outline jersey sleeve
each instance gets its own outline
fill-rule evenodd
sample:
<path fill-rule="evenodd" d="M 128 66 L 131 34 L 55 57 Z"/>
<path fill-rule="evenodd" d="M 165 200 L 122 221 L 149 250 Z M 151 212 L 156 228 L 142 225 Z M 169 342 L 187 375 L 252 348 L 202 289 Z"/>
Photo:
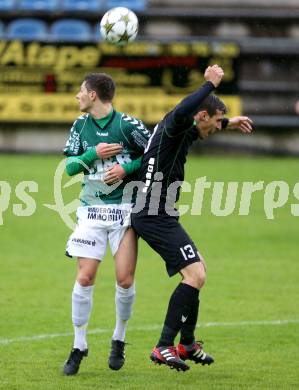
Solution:
<path fill-rule="evenodd" d="M 96 147 L 92 147 L 92 148 L 83 153 L 82 155 L 78 156 L 68 156 L 66 159 L 66 171 L 69 176 L 72 176 L 77 174 L 81 172 L 85 172 L 89 170 L 90 167 L 98 157 L 96 151 Z"/>
<path fill-rule="evenodd" d="M 141 156 L 134 160 L 133 160 L 130 162 L 122 164 L 121 165 L 125 171 L 126 175 L 130 175 L 139 170 L 142 164 L 142 160 L 143 156 L 141 154 Z"/>
<path fill-rule="evenodd" d="M 194 122 L 193 117 L 196 113 L 200 105 L 204 100 L 216 87 L 209 81 L 202 85 L 199 89 L 186 97 L 169 113 L 164 118 L 166 126 L 166 134 L 170 137 L 174 137 L 181 134 L 186 130 L 190 128 Z"/>
<path fill-rule="evenodd" d="M 229 123 L 229 119 L 227 118 L 223 118 L 221 122 L 222 126 L 221 128 L 222 130 L 227 128 L 227 127 Z"/>
<path fill-rule="evenodd" d="M 135 146 L 137 152 L 142 154 L 144 150 L 151 135 L 151 134 L 142 121 L 133 117 L 123 114 L 122 120 L 126 123 L 125 128 L 125 134 L 130 143 L 131 144 Z"/>
<path fill-rule="evenodd" d="M 64 155 L 67 156 L 78 156 L 82 154 L 83 153 L 83 149 L 80 137 L 80 130 L 78 124 L 78 120 L 76 120 L 71 128 L 69 137 L 63 150 Z"/>

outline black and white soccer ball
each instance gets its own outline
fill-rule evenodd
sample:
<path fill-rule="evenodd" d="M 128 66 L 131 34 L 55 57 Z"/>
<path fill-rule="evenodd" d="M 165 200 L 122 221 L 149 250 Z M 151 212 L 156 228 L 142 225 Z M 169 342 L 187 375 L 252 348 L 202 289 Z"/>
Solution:
<path fill-rule="evenodd" d="M 138 31 L 139 24 L 138 19 L 134 12 L 124 7 L 116 7 L 106 12 L 103 17 L 100 24 L 100 29 L 103 39 L 111 43 L 119 45 L 124 45 L 132 41 L 136 38 Z"/>

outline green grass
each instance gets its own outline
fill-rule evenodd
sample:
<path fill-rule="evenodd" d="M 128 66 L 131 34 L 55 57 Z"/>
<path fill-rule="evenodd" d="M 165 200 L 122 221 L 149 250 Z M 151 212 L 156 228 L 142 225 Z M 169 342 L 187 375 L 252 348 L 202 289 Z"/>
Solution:
<path fill-rule="evenodd" d="M 206 190 L 202 215 L 193 217 L 188 213 L 182 217 L 182 222 L 204 256 L 208 267 L 208 281 L 201 294 L 200 324 L 215 323 L 198 329 L 198 338 L 205 340 L 205 348 L 215 357 L 216 363 L 210 367 L 201 367 L 191 364 L 191 371 L 179 374 L 164 367 L 156 367 L 149 362 L 149 352 L 158 339 L 170 293 L 178 281 L 178 277 L 167 278 L 162 260 L 144 243 L 140 243 L 137 273 L 137 299 L 127 335 L 127 361 L 122 371 L 114 372 L 107 368 L 107 360 L 114 321 L 114 277 L 113 262 L 110 253 L 100 268 L 94 298 L 94 307 L 89 329 L 100 329 L 104 332 L 89 335 L 90 356 L 84 361 L 77 377 L 64 377 L 60 371 L 72 344 L 71 305 L 70 297 L 75 275 L 75 262 L 64 257 L 65 243 L 70 232 L 57 213 L 44 207 L 44 203 L 53 204 L 53 175 L 60 158 L 56 156 L 8 156 L 0 156 L 1 180 L 9 183 L 12 189 L 9 207 L 3 214 L 4 224 L 0 228 L 1 267 L 0 298 L 0 388 L 25 390 L 54 389 L 231 389 L 299 389 L 299 322 L 274 325 L 266 321 L 299 319 L 299 264 L 298 239 L 299 219 L 291 214 L 290 204 L 299 202 L 291 192 L 298 179 L 298 161 L 294 159 L 190 157 L 186 170 L 186 178 L 192 185 L 197 177 L 206 176 L 208 181 L 264 181 L 265 185 L 274 180 L 282 180 L 288 183 L 290 190 L 289 201 L 282 207 L 274 211 L 274 220 L 265 219 L 263 191 L 254 194 L 249 216 L 238 216 L 238 208 L 228 217 L 216 217 L 211 212 L 211 189 Z M 36 211 L 32 216 L 20 217 L 13 215 L 13 204 L 23 203 L 14 193 L 16 184 L 24 180 L 38 182 L 38 192 L 30 194 L 36 201 Z M 78 183 L 65 190 L 65 198 L 71 200 L 79 191 Z M 183 193 L 181 203 L 190 204 L 193 194 Z M 64 334 L 69 334 L 30 340 L 30 336 Z"/>

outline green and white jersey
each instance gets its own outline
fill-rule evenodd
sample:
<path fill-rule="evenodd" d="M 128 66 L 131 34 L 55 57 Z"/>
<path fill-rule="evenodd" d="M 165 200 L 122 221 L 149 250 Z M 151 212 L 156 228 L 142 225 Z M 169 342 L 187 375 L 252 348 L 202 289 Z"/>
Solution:
<path fill-rule="evenodd" d="M 104 121 L 105 125 L 102 128 L 97 121 L 89 114 L 81 115 L 74 123 L 71 129 L 69 138 L 64 149 L 64 154 L 69 157 L 72 156 L 80 156 L 100 143 L 118 143 L 122 145 L 123 149 L 121 153 L 108 159 L 103 160 L 96 157 L 94 161 L 84 171 L 84 179 L 80 198 L 82 205 L 90 206 L 100 204 L 120 204 L 122 201 L 123 191 L 127 183 L 135 179 L 132 175 L 126 176 L 121 183 L 117 183 L 112 185 L 108 185 L 103 181 L 106 169 L 116 163 L 122 164 L 129 163 L 143 155 L 150 133 L 142 122 L 135 118 L 113 110 L 108 116 L 108 122 Z"/>

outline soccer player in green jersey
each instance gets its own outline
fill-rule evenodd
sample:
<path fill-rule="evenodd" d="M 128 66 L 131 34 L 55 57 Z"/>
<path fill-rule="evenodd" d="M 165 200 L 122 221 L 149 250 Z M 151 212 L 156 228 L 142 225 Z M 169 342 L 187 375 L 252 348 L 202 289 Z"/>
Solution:
<path fill-rule="evenodd" d="M 81 111 L 85 113 L 74 122 L 64 152 L 67 157 L 66 170 L 70 176 L 84 172 L 84 180 L 80 199 L 82 204 L 77 211 L 77 226 L 67 242 L 66 255 L 78 258 L 77 278 L 72 293 L 72 319 L 74 327 L 74 344 L 68 359 L 64 365 L 64 374 L 69 375 L 77 374 L 82 358 L 88 354 L 86 335 L 89 317 L 91 312 L 93 291 L 98 267 L 104 258 L 108 241 L 115 261 L 116 283 L 115 301 L 116 305 L 116 324 L 112 338 L 109 365 L 111 369 L 118 370 L 123 366 L 125 358 L 124 350 L 126 325 L 131 315 L 135 294 L 134 277 L 137 255 L 137 243 L 136 236 L 130 225 L 131 203 L 122 203 L 125 186 L 133 178 L 132 174 L 140 167 L 142 155 L 150 134 L 141 121 L 113 109 L 112 102 L 115 90 L 115 86 L 111 77 L 102 73 L 94 73 L 86 76 L 76 97 Z"/>

